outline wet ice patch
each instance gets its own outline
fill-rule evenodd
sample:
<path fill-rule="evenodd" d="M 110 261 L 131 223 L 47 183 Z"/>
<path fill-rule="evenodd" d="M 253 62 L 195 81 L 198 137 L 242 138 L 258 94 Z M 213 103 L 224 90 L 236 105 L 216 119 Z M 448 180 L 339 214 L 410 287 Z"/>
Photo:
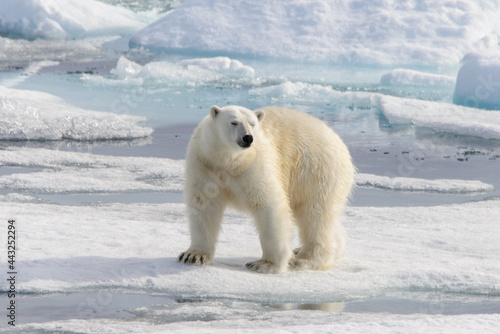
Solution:
<path fill-rule="evenodd" d="M 154 129 L 138 125 L 146 120 L 142 117 L 87 110 L 75 107 L 66 103 L 61 99 L 53 95 L 41 92 L 13 89 L 0 86 L 0 140 L 60 140 L 64 139 L 75 140 L 96 140 L 129 139 L 146 137 L 152 134 Z"/>
<path fill-rule="evenodd" d="M 437 179 L 433 180 L 403 177 L 391 177 L 360 173 L 355 176 L 356 185 L 362 187 L 377 188 L 385 190 L 412 192 L 423 192 L 447 194 L 470 194 L 485 193 L 495 191 L 495 187 L 480 181 L 472 180 Z"/>

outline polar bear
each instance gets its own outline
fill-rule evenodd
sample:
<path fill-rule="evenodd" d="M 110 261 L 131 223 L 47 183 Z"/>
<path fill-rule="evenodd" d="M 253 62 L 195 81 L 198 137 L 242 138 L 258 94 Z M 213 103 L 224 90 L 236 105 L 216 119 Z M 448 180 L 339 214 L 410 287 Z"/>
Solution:
<path fill-rule="evenodd" d="M 279 107 L 267 107 L 253 111 L 240 106 L 228 106 L 221 108 L 212 105 L 209 113 L 194 131 L 188 146 L 186 158 L 186 179 L 184 191 L 190 225 L 191 243 L 189 249 L 179 255 L 178 261 L 194 265 L 212 264 L 223 213 L 228 205 L 248 213 L 254 218 L 262 249 L 262 259 L 245 264 L 248 269 L 262 273 L 281 273 L 291 269 L 327 269 L 342 255 L 345 242 L 341 216 L 350 195 L 355 171 L 348 149 L 339 136 L 320 120 L 310 115 L 295 110 Z M 293 229 L 294 222 L 298 229 L 301 247 L 292 251 Z"/>

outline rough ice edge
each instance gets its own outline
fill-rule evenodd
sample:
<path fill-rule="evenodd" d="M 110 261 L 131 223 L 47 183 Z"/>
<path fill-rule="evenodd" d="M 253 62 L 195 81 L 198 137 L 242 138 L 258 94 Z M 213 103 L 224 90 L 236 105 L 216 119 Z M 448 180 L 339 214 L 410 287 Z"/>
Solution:
<path fill-rule="evenodd" d="M 430 86 L 451 87 L 455 84 L 456 78 L 450 76 L 427 73 L 408 69 L 397 68 L 383 75 L 380 80 L 381 84 L 386 85 L 400 85 L 423 86 Z"/>
<path fill-rule="evenodd" d="M 409 192 L 424 192 L 444 194 L 474 194 L 485 193 L 495 191 L 495 186 L 475 180 L 443 179 L 438 179 L 432 180 L 404 177 L 392 177 L 360 173 L 355 176 L 356 185 L 360 187 L 375 188 L 386 190 Z"/>
<path fill-rule="evenodd" d="M 42 92 L 14 89 L 0 86 L 0 140 L 83 140 L 87 141 L 98 140 L 132 139 L 146 137 L 152 134 L 154 130 L 149 127 L 143 127 L 137 124 L 146 121 L 143 117 L 128 115 L 120 115 L 107 112 L 100 112 L 78 108 L 68 104 L 58 97 Z"/>

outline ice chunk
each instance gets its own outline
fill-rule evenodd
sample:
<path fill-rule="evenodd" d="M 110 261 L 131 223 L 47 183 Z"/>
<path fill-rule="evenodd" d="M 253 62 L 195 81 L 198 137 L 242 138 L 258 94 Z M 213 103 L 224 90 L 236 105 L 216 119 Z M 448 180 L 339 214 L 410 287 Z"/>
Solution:
<path fill-rule="evenodd" d="M 134 77 L 138 75 L 142 69 L 142 66 L 134 62 L 129 60 L 123 56 L 120 56 L 120 57 L 115 68 L 110 71 L 110 73 L 116 76 L 120 79 L 125 80 L 129 78 L 130 77 Z"/>
<path fill-rule="evenodd" d="M 492 36 L 496 35 L 496 24 L 500 9 L 496 0 L 477 2 L 464 0 L 459 6 L 450 5 L 446 0 L 402 5 L 396 2 L 380 1 L 376 2 L 346 1 L 285 1 L 275 0 L 267 1 L 249 0 L 239 2 L 237 6 L 228 6 L 224 0 L 190 0 L 182 3 L 178 8 L 136 33 L 130 40 L 130 47 L 144 47 L 154 51 L 178 52 L 184 54 L 237 55 L 270 57 L 278 59 L 289 59 L 336 62 L 349 62 L 377 64 L 457 64 L 467 51 L 498 48 Z"/>
<path fill-rule="evenodd" d="M 186 87 L 198 86 L 213 82 L 252 83 L 255 72 L 253 68 L 245 65 L 239 61 L 224 57 L 208 58 L 186 59 L 176 63 L 169 61 L 156 61 L 141 65 L 131 61 L 121 55 L 116 67 L 110 71 L 116 78 L 109 79 L 104 77 L 89 75 L 84 75 L 82 80 L 91 83 L 118 85 L 127 85 L 142 86 L 145 82 L 154 86 L 159 84 L 163 87 L 167 86 L 174 87 L 181 86 Z"/>
<path fill-rule="evenodd" d="M 453 103 L 457 104 L 472 107 L 488 109 L 500 109 L 500 53 L 481 54 L 473 53 L 468 54 L 464 57 L 463 64 L 458 73 L 453 99 Z"/>
<path fill-rule="evenodd" d="M 413 70 L 399 68 L 391 71 L 385 74 L 381 78 L 381 84 L 386 85 L 401 85 L 424 86 L 442 86 L 447 87 L 455 85 L 455 78 L 450 76 L 427 73 Z"/>
<path fill-rule="evenodd" d="M 115 34 L 120 35 L 133 32 L 147 24 L 148 19 L 127 9 L 108 5 L 99 1 L 91 0 L 82 1 L 76 0 L 2 0 L 0 4 L 0 36 L 33 39 L 41 38 L 46 39 L 60 39 L 79 38 L 106 34 L 108 35 Z"/>
<path fill-rule="evenodd" d="M 500 112 L 484 110 L 459 106 L 447 103 L 427 101 L 381 95 L 379 97 L 379 106 L 381 111 L 390 123 L 395 124 L 413 124 L 417 126 L 430 128 L 436 131 L 479 137 L 490 139 L 500 139 Z"/>
<path fill-rule="evenodd" d="M 494 186 L 479 181 L 473 180 L 439 179 L 433 180 L 403 177 L 391 177 L 360 173 L 356 175 L 355 179 L 357 186 L 364 187 L 372 187 L 376 188 L 396 191 L 419 192 L 431 192 L 447 194 L 464 194 L 483 193 L 495 191 Z"/>
<path fill-rule="evenodd" d="M 83 140 L 129 139 L 147 137 L 153 132 L 152 128 L 141 126 L 137 124 L 146 120 L 141 117 L 86 110 L 69 105 L 59 98 L 50 94 L 33 91 L 13 89 L 0 86 L 0 140 L 60 140 L 64 139 Z"/>
<path fill-rule="evenodd" d="M 179 65 L 188 67 L 195 66 L 216 72 L 220 72 L 225 73 L 229 75 L 234 75 L 238 77 L 244 76 L 253 77 L 255 73 L 254 69 L 252 67 L 244 65 L 238 60 L 233 60 L 227 57 L 216 57 L 214 58 L 205 58 L 189 59 L 183 60 L 177 63 Z"/>

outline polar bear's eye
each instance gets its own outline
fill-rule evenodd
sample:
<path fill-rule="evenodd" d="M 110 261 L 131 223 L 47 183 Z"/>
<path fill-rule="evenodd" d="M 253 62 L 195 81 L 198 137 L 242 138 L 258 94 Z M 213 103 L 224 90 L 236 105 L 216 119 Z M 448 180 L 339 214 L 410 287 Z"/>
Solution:
<path fill-rule="evenodd" d="M 250 126 L 253 127 L 255 126 L 255 123 L 250 123 Z"/>
<path fill-rule="evenodd" d="M 238 122 L 234 121 L 230 123 L 232 124 L 231 125 L 235 126 L 238 125 Z"/>

